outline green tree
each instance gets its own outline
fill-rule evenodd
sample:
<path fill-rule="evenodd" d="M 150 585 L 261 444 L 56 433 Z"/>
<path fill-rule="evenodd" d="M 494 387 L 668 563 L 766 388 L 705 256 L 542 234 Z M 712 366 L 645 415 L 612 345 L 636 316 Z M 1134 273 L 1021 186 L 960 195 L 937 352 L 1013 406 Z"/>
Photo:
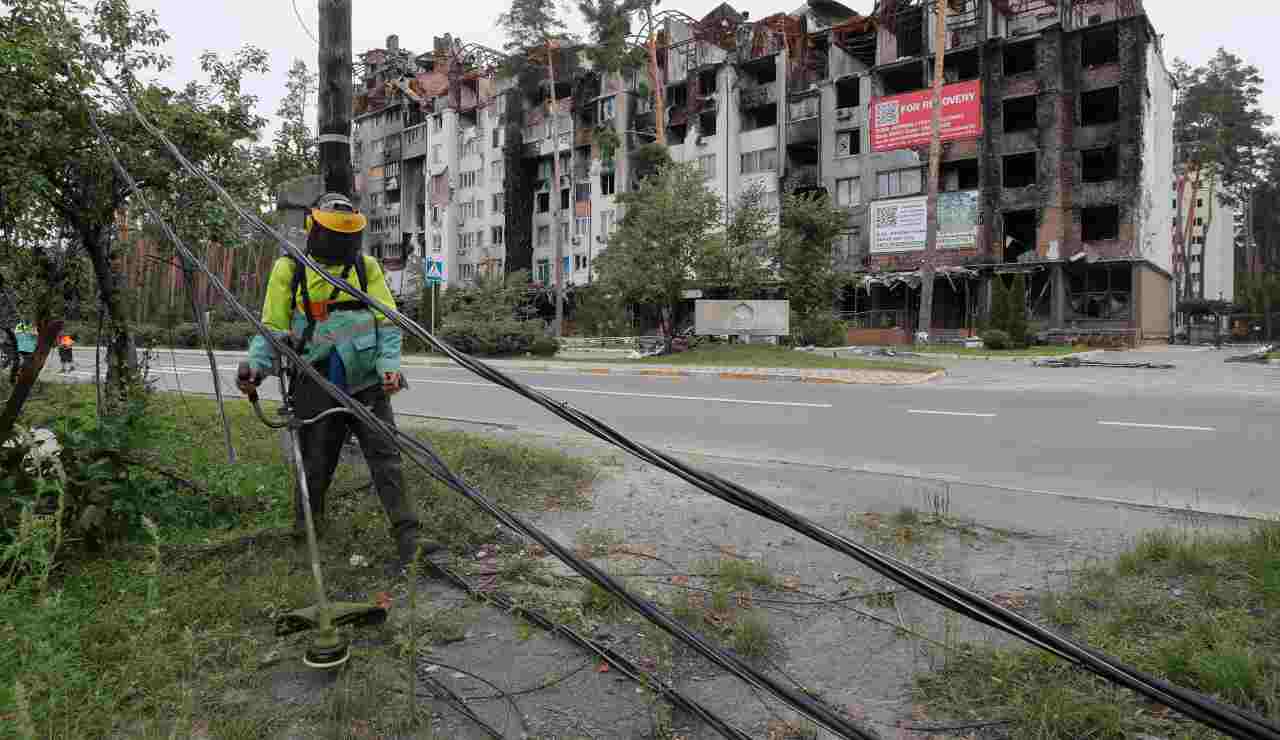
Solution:
<path fill-rule="evenodd" d="M 560 10 L 555 3 L 544 0 L 512 0 L 509 9 L 498 17 L 498 25 L 507 39 L 504 49 L 510 53 L 523 55 L 530 50 L 544 47 L 550 39 L 568 39 L 567 27 Z"/>
<path fill-rule="evenodd" d="M 826 192 L 788 193 L 783 200 L 780 228 L 773 255 L 772 265 L 783 285 L 792 310 L 797 316 L 801 326 L 817 318 L 830 316 L 839 287 L 834 248 L 835 241 L 847 228 L 847 212 L 834 206 Z"/>
<path fill-rule="evenodd" d="M 108 82 L 127 90 L 143 112 L 159 125 L 192 160 L 216 170 L 220 159 L 240 156 L 232 149 L 238 130 L 251 125 L 252 114 L 236 102 L 244 100 L 219 68 L 210 67 L 221 101 L 215 105 L 192 90 L 180 92 L 137 82 L 138 73 L 166 68 L 169 60 L 158 50 L 167 37 L 153 12 L 134 12 L 126 0 L 98 0 L 91 4 L 57 0 L 2 0 L 9 13 L 0 19 L 0 57 L 24 60 L 5 69 L 6 94 L 0 102 L 0 165 L 6 190 L 23 198 L 24 207 L 58 229 L 46 235 L 43 243 L 83 254 L 90 260 L 109 339 L 108 383 L 120 391 L 133 377 L 136 365 L 126 307 L 128 298 L 118 269 L 117 217 L 129 203 L 134 192 L 116 172 L 90 121 L 94 117 L 112 140 L 124 165 L 150 197 L 174 214 L 179 191 L 191 187 L 161 148 L 113 98 Z M 45 269 L 51 294 L 61 290 L 66 278 Z M 112 79 L 103 78 L 103 69 L 111 69 Z M 231 90 L 236 101 L 222 95 Z"/>
<path fill-rule="evenodd" d="M 1006 324 L 1003 328 L 1009 335 L 1011 346 L 1018 348 L 1025 346 L 1028 329 L 1025 300 L 1027 290 L 1025 276 L 1020 273 L 1013 276 L 1012 284 L 1006 293 L 1007 306 L 1006 313 Z"/>
<path fill-rule="evenodd" d="M 697 273 L 700 283 L 709 287 L 727 288 L 735 298 L 752 299 L 769 275 L 765 260 L 768 256 L 767 240 L 773 232 L 770 212 L 765 207 L 766 193 L 763 184 L 757 181 L 752 183 L 740 193 L 730 209 L 721 234 L 710 242 L 698 266 Z"/>
<path fill-rule="evenodd" d="M 263 152 L 264 177 L 272 199 L 277 198 L 280 185 L 292 179 L 319 171 L 318 153 L 309 123 L 309 101 L 317 89 L 318 77 L 302 59 L 295 59 L 289 70 L 286 85 L 286 93 L 275 113 L 282 123 L 274 136 L 271 147 Z"/>
<path fill-rule="evenodd" d="M 641 182 L 636 190 L 621 194 L 616 198 L 625 212 L 617 231 L 610 239 L 609 247 L 596 260 L 600 283 L 605 289 L 629 304 L 649 304 L 658 306 L 668 329 L 667 348 L 669 352 L 677 313 L 684 291 L 693 283 L 697 267 L 713 237 L 720 211 L 720 199 L 706 188 L 702 174 L 696 167 L 688 164 L 669 164 Z"/>
<path fill-rule="evenodd" d="M 1258 185 L 1269 140 L 1266 130 L 1273 120 L 1260 106 L 1264 80 L 1258 69 L 1220 47 L 1215 56 L 1204 66 L 1193 67 L 1183 60 L 1175 60 L 1173 70 L 1179 89 L 1175 112 L 1174 134 L 1177 154 L 1184 176 L 1190 178 L 1192 189 L 1185 215 L 1183 243 L 1190 246 L 1197 216 L 1207 229 L 1215 216 L 1216 202 L 1220 200 L 1229 207 L 1240 201 Z M 1183 275 L 1191 275 L 1191 249 L 1183 249 Z M 1197 200 L 1202 189 L 1210 194 L 1205 200 L 1207 212 L 1196 214 Z M 1183 298 L 1191 298 L 1193 289 L 1191 281 L 1185 280 Z"/>
<path fill-rule="evenodd" d="M 609 74 L 616 74 L 641 67 L 646 61 L 645 49 L 627 41 L 632 32 L 631 13 L 640 8 L 642 4 L 636 0 L 579 0 L 578 8 L 587 24 L 592 44 L 585 49 L 587 56 L 597 68 Z"/>
<path fill-rule="evenodd" d="M 990 281 L 991 299 L 990 303 L 991 307 L 987 322 L 987 328 L 1006 332 L 1010 321 L 1009 309 L 1010 305 L 1010 290 L 1003 276 L 997 274 L 992 276 Z"/>

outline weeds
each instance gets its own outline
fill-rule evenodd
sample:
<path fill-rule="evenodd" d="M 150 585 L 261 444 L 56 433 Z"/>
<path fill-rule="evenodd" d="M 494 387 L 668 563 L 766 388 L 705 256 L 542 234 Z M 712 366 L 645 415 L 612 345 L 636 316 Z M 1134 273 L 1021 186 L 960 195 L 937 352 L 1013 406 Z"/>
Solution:
<path fill-rule="evenodd" d="M 1176 683 L 1272 718 L 1280 714 L 1280 638 L 1274 619 L 1274 592 L 1280 560 L 1280 524 L 1268 522 L 1239 537 L 1168 531 L 1148 533 L 1112 564 L 1075 573 L 1068 590 L 1042 596 L 1040 610 L 1047 622 L 1080 637 L 1088 645 L 1121 661 Z M 941 671 L 918 678 L 917 689 L 920 699 L 940 714 L 967 717 L 1007 717 L 1014 721 L 1012 736 L 1056 740 L 1084 737 L 1119 740 L 1144 735 L 1195 739 L 1217 737 L 1211 730 L 1185 723 L 1090 675 L 1039 651 L 989 647 L 966 647 L 963 660 L 949 660 Z"/>
<path fill-rule="evenodd" d="M 7 648 L 0 664 L 0 714 L 31 725 L 33 738 L 196 735 L 195 728 L 219 738 L 262 737 L 287 728 L 304 736 L 378 734 L 416 714 L 400 697 L 406 659 L 377 660 L 393 647 L 358 647 L 345 680 L 296 702 L 273 699 L 273 681 L 287 688 L 306 635 L 277 639 L 265 628 L 280 614 L 312 600 L 310 573 L 297 564 L 290 538 L 271 529 L 291 521 L 289 473 L 280 457 L 279 436 L 256 421 L 247 403 L 231 399 L 226 405 L 240 462 L 235 475 L 228 475 L 216 406 L 207 399 L 156 394 L 149 397 L 146 434 L 127 443 L 130 454 L 161 461 L 174 475 L 204 484 L 212 496 L 174 490 L 173 483 L 133 466 L 129 474 L 155 486 L 157 509 L 138 496 L 133 514 L 142 547 L 126 542 L 109 544 L 109 560 L 68 550 L 50 579 L 48 597 L 36 600 L 29 589 L 0 590 L 0 642 Z M 553 492 L 567 505 L 582 505 L 595 468 L 555 451 L 450 432 L 430 432 L 430 440 L 441 456 L 486 494 L 508 506 L 539 506 Z M 369 586 L 365 572 L 348 570 L 346 544 L 368 540 L 387 543 L 379 502 L 373 495 L 341 495 L 353 482 L 367 480 L 363 466 L 342 465 L 331 493 L 334 518 L 324 549 L 335 590 L 359 595 Z M 406 468 L 407 488 L 419 499 L 428 533 L 460 549 L 496 542 L 492 522 L 473 505 Z M 39 426 L 87 424 L 97 418 L 93 387 L 56 388 L 27 404 L 25 420 Z M 49 554 L 59 539 L 52 496 L 29 502 L 23 545 Z M 472 613 L 441 610 L 413 626 L 412 642 L 462 638 Z M 536 578 L 536 568 L 511 563 L 507 572 L 513 577 Z M 332 699 L 319 713 L 333 721 L 312 725 L 318 704 Z M 13 540 L 4 540 L 0 551 L 12 555 Z M 213 510 L 217 501 L 229 503 L 226 514 Z M 7 558 L 0 576 L 13 574 Z"/>

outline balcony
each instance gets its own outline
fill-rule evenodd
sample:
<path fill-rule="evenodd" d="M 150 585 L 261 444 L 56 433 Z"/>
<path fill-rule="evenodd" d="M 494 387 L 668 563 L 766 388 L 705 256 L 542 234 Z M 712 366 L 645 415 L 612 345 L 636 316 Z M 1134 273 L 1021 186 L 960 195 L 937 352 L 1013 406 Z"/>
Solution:
<path fill-rule="evenodd" d="M 740 108 L 745 110 L 772 105 L 776 105 L 777 99 L 776 87 L 772 85 L 758 85 L 740 89 Z"/>

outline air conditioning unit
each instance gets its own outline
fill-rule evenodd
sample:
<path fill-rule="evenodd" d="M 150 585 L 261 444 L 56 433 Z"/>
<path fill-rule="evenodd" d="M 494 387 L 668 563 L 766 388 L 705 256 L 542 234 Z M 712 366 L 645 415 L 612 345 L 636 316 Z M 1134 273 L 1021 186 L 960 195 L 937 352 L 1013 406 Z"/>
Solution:
<path fill-rule="evenodd" d="M 695 144 L 698 146 L 706 146 L 704 137 L 700 133 L 695 140 Z"/>
<path fill-rule="evenodd" d="M 581 238 L 577 236 L 573 236 L 571 240 L 572 245 L 576 246 L 581 244 Z"/>
<path fill-rule="evenodd" d="M 562 174 L 560 177 L 560 184 L 562 188 L 569 187 L 570 183 L 570 176 Z"/>
<path fill-rule="evenodd" d="M 852 118 L 854 110 L 851 108 L 842 108 L 836 110 L 836 118 L 839 120 L 844 120 Z"/>

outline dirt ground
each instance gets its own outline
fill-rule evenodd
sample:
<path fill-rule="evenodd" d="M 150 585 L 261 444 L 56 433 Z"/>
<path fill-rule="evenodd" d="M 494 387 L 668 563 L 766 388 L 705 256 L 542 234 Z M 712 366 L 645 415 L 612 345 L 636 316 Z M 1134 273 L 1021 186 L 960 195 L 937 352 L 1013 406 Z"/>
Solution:
<path fill-rule="evenodd" d="M 641 593 L 784 682 L 799 686 L 885 738 L 925 737 L 948 717 L 924 717 L 911 701 L 912 676 L 940 665 L 959 642 L 1006 639 L 887 584 L 855 563 L 782 527 L 741 511 L 648 466 L 581 439 L 522 436 L 518 439 L 593 457 L 604 467 L 584 511 L 565 511 L 556 506 L 524 513 L 561 543 L 573 546 Z M 748 486 L 831 528 L 1033 615 L 1037 593 L 1065 584 L 1079 568 L 1114 555 L 1143 530 L 1166 528 L 1231 528 L 1243 525 L 1227 520 L 825 469 L 758 465 L 745 461 L 703 458 L 691 462 Z M 473 705 L 477 713 L 507 737 L 564 738 L 716 737 L 715 733 L 655 699 L 652 692 L 604 667 L 600 659 L 499 609 L 479 603 L 437 579 L 419 580 L 418 611 L 427 625 L 446 621 L 454 635 L 431 646 L 422 659 L 462 669 L 514 694 L 512 702 L 491 699 Z M 627 655 L 751 735 L 759 738 L 829 737 L 798 720 L 793 712 L 669 640 L 651 625 L 589 588 L 566 566 L 512 540 L 470 553 L 452 564 L 483 584 L 552 615 Z M 275 668 L 271 685 L 279 701 L 307 701 L 315 678 L 287 660 Z M 419 667 L 463 697 L 498 693 L 470 675 L 425 663 Z M 485 737 L 475 724 L 437 702 L 435 737 Z M 392 619 L 376 639 L 401 640 L 409 597 L 403 585 L 392 591 Z"/>

